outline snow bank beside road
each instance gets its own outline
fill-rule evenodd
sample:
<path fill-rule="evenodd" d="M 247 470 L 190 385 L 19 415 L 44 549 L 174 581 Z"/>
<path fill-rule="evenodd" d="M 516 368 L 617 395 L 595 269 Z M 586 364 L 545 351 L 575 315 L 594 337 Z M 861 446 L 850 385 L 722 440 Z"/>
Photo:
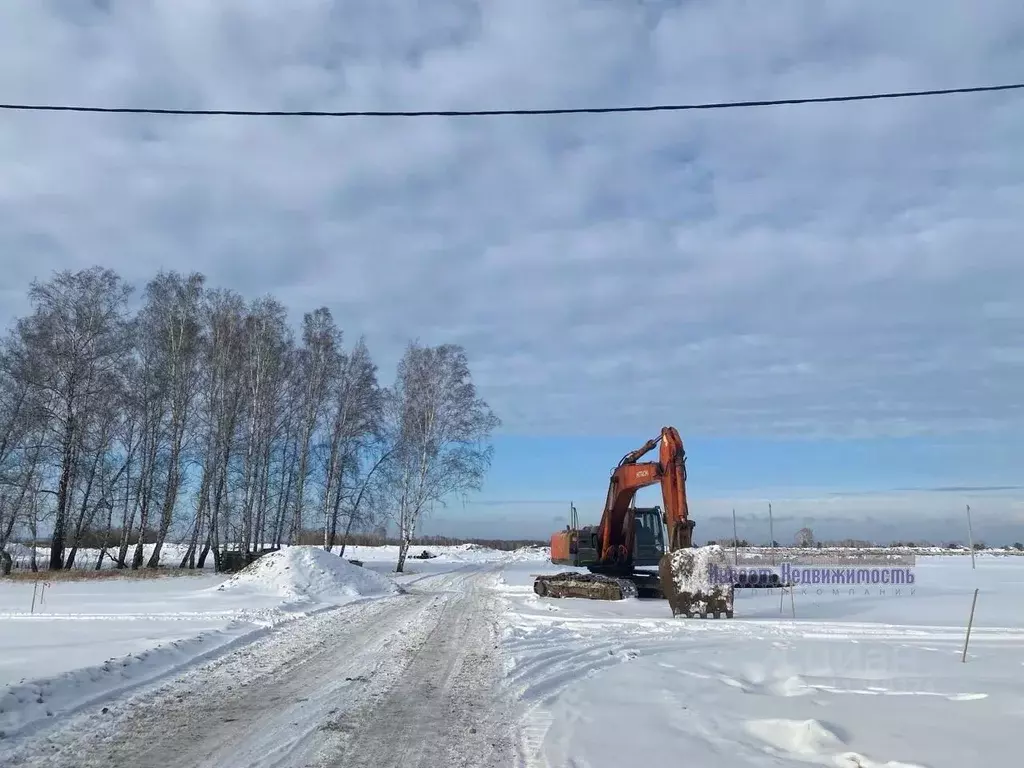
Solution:
<path fill-rule="evenodd" d="M 16 581 L 0 582 L 0 729 L 7 737 L 29 732 L 32 728 L 134 688 L 154 682 L 178 670 L 248 642 L 293 615 L 280 609 L 281 599 L 273 596 L 210 594 L 223 577 L 204 575 L 157 578 L 51 582 L 32 610 L 33 583 Z"/>
<path fill-rule="evenodd" d="M 28 680 L 56 676 L 70 671 L 97 665 L 111 658 L 131 657 L 160 645 L 226 629 L 234 622 L 262 622 L 278 611 L 281 599 L 270 596 L 231 596 L 209 592 L 225 578 L 207 575 L 138 579 L 112 579 L 50 582 L 47 587 L 43 573 L 39 585 L 24 581 L 0 581 L 0 687 Z M 34 610 L 32 606 L 34 590 L 37 594 Z"/>
<path fill-rule="evenodd" d="M 100 664 L 77 667 L 56 676 L 41 676 L 0 689 L 0 737 L 24 736 L 40 726 L 90 707 L 100 707 L 104 702 L 137 688 L 155 683 L 235 648 L 252 642 L 285 618 L 271 614 L 261 620 L 254 616 L 244 617 L 240 614 L 220 628 L 195 634 L 195 628 L 160 633 L 159 620 L 150 619 L 147 623 L 154 630 L 145 640 L 135 639 L 140 650 L 129 655 L 107 659 Z M 104 646 L 96 641 L 101 633 L 95 625 L 87 626 L 94 638 L 84 652 L 71 651 L 67 657 L 81 661 L 95 656 Z M 97 617 L 87 617 L 74 625 L 42 626 L 42 630 L 61 632 L 68 644 L 77 635 L 78 625 Z M 115 620 L 107 620 L 108 636 L 124 625 Z M 37 653 L 35 667 L 43 660 Z M 112 647 L 117 647 L 117 640 L 113 638 Z M 0 648 L 7 643 L 0 638 Z"/>
<path fill-rule="evenodd" d="M 257 639 L 276 626 L 331 607 L 356 600 L 397 594 L 399 587 L 386 576 L 354 565 L 317 547 L 293 547 L 267 555 L 232 577 L 211 574 L 157 578 L 51 582 L 32 610 L 33 583 L 21 581 L 0 581 L 0 734 L 6 737 L 20 735 L 87 707 L 98 707 L 126 691 L 152 684 Z"/>
<path fill-rule="evenodd" d="M 319 547 L 295 546 L 265 555 L 217 587 L 217 591 L 276 595 L 291 601 L 332 605 L 343 603 L 359 597 L 395 594 L 401 590 L 391 579 L 376 572 L 350 563 L 346 560 Z"/>

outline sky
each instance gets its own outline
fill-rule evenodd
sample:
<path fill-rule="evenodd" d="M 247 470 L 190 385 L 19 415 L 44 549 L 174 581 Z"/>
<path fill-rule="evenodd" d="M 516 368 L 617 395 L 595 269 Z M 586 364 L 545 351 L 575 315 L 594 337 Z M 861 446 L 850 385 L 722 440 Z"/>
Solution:
<path fill-rule="evenodd" d="M 140 286 L 159 269 L 201 270 L 212 282 L 254 297 L 271 291 L 299 318 L 317 306 L 328 305 L 350 340 L 364 334 L 386 380 L 407 339 L 464 344 L 479 391 L 502 419 L 492 471 L 482 492 L 434 513 L 425 530 L 470 535 L 542 537 L 565 522 L 572 499 L 585 519 L 597 522 L 609 472 L 620 456 L 671 424 L 686 440 L 696 535 L 726 536 L 733 507 L 755 527 L 770 501 L 785 538 L 807 523 L 823 536 L 963 538 L 962 509 L 971 503 L 977 527 L 1004 541 L 1024 539 L 1024 496 L 1019 457 L 1024 446 L 1024 257 L 1024 92 L 1006 92 L 887 101 L 693 112 L 529 117 L 386 119 L 256 118 L 3 113 L 0 124 L 0 322 L 25 312 L 27 284 L 58 269 L 106 265 Z M 321 0 L 8 0 L 0 5 L 0 102 L 226 109 L 405 110 L 581 107 L 805 97 L 1012 83 L 1024 72 L 1024 11 L 1017 0 L 770 0 L 387 0 L 336 2 Z"/>

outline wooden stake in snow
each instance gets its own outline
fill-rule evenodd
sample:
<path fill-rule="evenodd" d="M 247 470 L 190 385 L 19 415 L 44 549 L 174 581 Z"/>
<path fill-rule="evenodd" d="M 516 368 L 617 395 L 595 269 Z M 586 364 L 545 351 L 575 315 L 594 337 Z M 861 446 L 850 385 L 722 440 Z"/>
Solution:
<path fill-rule="evenodd" d="M 772 563 L 773 567 L 776 563 L 775 558 L 775 543 L 773 531 L 772 506 L 769 502 L 768 508 L 769 514 L 770 536 L 770 544 L 772 556 Z"/>
<path fill-rule="evenodd" d="M 968 646 L 973 620 L 977 598 L 979 590 L 976 588 L 974 592 L 970 614 L 966 632 L 965 641 L 962 657 L 962 662 L 965 663 L 966 661 Z"/>
<path fill-rule="evenodd" d="M 34 610 L 39 584 L 38 579 L 34 583 L 32 603 L 31 607 L 30 612 L 34 614 Z"/>
<path fill-rule="evenodd" d="M 794 593 L 795 587 L 793 586 L 785 587 L 787 586 L 782 586 L 780 593 L 780 615 L 784 609 L 784 597 L 788 589 L 791 599 L 791 609 L 792 617 L 795 618 L 795 604 Z"/>
<path fill-rule="evenodd" d="M 970 550 L 972 561 L 972 569 L 976 569 L 975 560 L 975 551 L 974 547 L 970 513 L 970 506 L 967 504 L 966 509 Z"/>

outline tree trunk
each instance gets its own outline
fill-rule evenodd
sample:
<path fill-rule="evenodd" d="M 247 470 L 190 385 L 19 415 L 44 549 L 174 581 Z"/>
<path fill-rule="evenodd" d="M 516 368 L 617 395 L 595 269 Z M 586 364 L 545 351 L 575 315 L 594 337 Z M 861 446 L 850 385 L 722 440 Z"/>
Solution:
<path fill-rule="evenodd" d="M 206 559 L 210 552 L 211 548 L 211 537 L 208 536 L 200 553 L 196 562 L 196 567 L 200 570 L 204 569 Z"/>
<path fill-rule="evenodd" d="M 177 501 L 178 492 L 180 485 L 180 471 L 179 464 L 184 432 L 184 421 L 174 425 L 174 437 L 165 486 L 165 493 L 161 513 L 161 519 L 153 551 L 146 567 L 155 569 L 159 567 L 161 549 L 168 533 L 173 520 L 173 514 Z"/>
<path fill-rule="evenodd" d="M 343 536 L 340 547 L 339 557 L 343 557 L 349 540 L 351 529 L 356 517 L 354 510 L 350 515 Z"/>
<path fill-rule="evenodd" d="M 70 497 L 74 456 L 75 418 L 69 415 L 63 440 L 61 473 L 58 488 L 56 514 L 50 549 L 50 570 L 62 570 L 64 563 L 64 556 L 66 533 L 67 513 Z"/>
<path fill-rule="evenodd" d="M 410 545 L 411 539 L 402 535 L 399 542 L 399 554 L 396 572 L 400 573 L 404 572 L 404 565 Z"/>

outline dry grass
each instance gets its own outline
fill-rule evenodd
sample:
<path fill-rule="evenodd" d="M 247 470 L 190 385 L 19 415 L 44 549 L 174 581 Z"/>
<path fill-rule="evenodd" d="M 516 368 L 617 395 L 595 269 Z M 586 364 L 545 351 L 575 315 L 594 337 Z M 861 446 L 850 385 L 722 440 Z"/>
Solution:
<path fill-rule="evenodd" d="M 32 582 L 36 581 L 61 582 L 69 582 L 103 580 L 139 580 L 180 577 L 192 577 L 212 573 L 211 570 L 194 570 L 174 568 L 165 568 L 151 569 L 143 568 L 136 570 L 103 569 L 98 571 L 93 569 L 77 569 L 54 571 L 40 569 L 37 573 L 27 569 L 16 569 L 8 576 L 0 576 L 0 581 Z"/>

